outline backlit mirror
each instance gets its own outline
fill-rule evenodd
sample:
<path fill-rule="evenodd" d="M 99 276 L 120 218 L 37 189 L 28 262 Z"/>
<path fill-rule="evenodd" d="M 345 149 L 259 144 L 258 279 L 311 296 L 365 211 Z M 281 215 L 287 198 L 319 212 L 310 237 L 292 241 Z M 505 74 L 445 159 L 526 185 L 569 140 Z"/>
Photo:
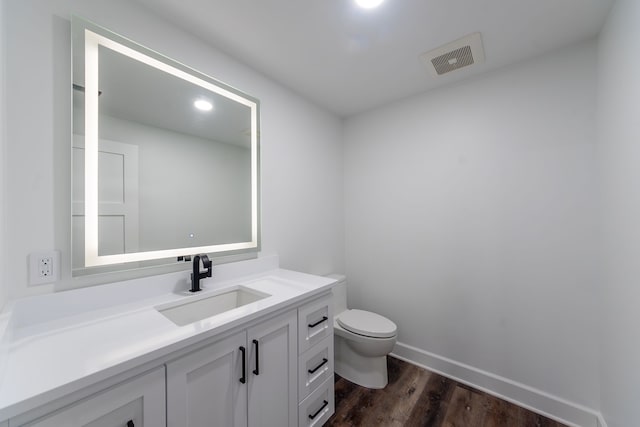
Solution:
<path fill-rule="evenodd" d="M 177 257 L 200 253 L 225 255 L 259 250 L 259 104 L 256 99 L 201 73 L 82 19 L 74 17 L 72 21 L 73 47 L 72 262 L 74 275 L 119 268 L 124 264 L 127 268 L 176 261 Z"/>

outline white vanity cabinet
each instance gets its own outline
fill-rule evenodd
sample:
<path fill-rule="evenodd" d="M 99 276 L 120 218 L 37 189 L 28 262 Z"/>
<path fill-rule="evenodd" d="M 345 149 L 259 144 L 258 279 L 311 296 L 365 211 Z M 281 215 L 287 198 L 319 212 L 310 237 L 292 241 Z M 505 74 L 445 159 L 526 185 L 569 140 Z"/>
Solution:
<path fill-rule="evenodd" d="M 247 425 L 246 403 L 247 399 L 246 387 L 243 383 L 243 348 L 246 353 L 246 332 L 243 331 L 166 364 L 167 372 L 167 427 L 223 426 L 230 427 L 243 427 Z M 245 378 L 247 371 L 245 366 Z"/>
<path fill-rule="evenodd" d="M 297 426 L 297 369 L 296 310 L 257 323 L 247 329 L 166 364 L 167 370 L 167 411 L 169 427 L 203 427 L 276 426 L 280 427 Z"/>
<path fill-rule="evenodd" d="M 16 420 L 12 420 L 9 426 L 49 427 L 74 426 L 99 427 L 156 427 L 165 425 L 165 374 L 164 367 L 159 367 L 148 373 L 132 379 L 70 405 L 35 421 L 23 424 Z"/>
<path fill-rule="evenodd" d="M 248 330 L 249 357 L 248 392 L 249 427 L 265 426 L 293 427 L 297 425 L 297 367 L 298 363 L 297 344 L 297 311 L 293 310 L 286 314 L 273 319 L 261 322 Z"/>
<path fill-rule="evenodd" d="M 298 393 L 299 397 L 298 414 L 298 427 L 322 426 L 331 416 L 335 410 L 334 394 L 333 315 L 333 308 L 331 294 L 307 303 L 298 309 L 298 344 L 299 352 Z"/>
<path fill-rule="evenodd" d="M 8 422 L 0 422 L 0 427 L 166 427 L 275 427 L 320 426 L 334 413 L 333 384 L 333 314 L 330 293 L 325 292 L 279 305 L 261 315 L 252 315 L 214 333 L 207 331 L 193 334 L 185 344 L 173 343 L 171 350 L 161 348 L 155 353 L 142 354 L 140 363 L 129 361 L 124 369 L 106 377 L 98 371 L 99 380 L 86 382 L 82 388 L 67 387 L 68 392 L 38 399 L 40 403 L 10 414 Z M 178 331 L 157 313 L 146 311 L 145 319 L 158 320 L 154 327 L 173 333 Z M 106 327 L 104 323 L 96 322 L 82 328 Z M 122 324 L 112 330 L 114 334 L 122 333 Z M 75 331 L 71 328 L 66 339 L 71 340 Z M 76 363 L 90 363 L 80 357 Z M 104 322 L 117 322 L 117 317 Z"/>

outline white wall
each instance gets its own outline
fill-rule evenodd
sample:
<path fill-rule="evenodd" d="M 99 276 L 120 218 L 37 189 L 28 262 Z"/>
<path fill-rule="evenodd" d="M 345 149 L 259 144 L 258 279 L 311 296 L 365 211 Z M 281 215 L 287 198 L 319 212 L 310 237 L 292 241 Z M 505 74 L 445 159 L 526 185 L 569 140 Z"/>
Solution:
<path fill-rule="evenodd" d="M 597 259 L 597 198 L 594 155 L 595 143 L 596 48 L 593 42 L 572 47 L 465 82 L 421 95 L 347 120 L 345 126 L 345 202 L 346 258 L 350 305 L 378 312 L 397 322 L 400 342 L 591 408 L 598 408 Z"/>
<path fill-rule="evenodd" d="M 637 43 L 640 38 L 640 3 L 636 0 L 618 0 L 612 10 L 600 37 L 598 49 L 598 70 L 599 146 L 603 168 L 604 208 L 606 269 L 603 285 L 603 326 L 601 384 L 602 412 L 609 427 L 624 427 L 638 425 L 637 403 L 640 398 L 640 341 L 638 332 L 640 325 L 640 188 L 640 71 L 640 58 L 637 54 Z"/>
<path fill-rule="evenodd" d="M 6 207 L 4 195 L 4 189 L 5 175 L 7 168 L 5 161 L 5 144 L 6 140 L 5 125 L 5 65 L 5 2 L 4 0 L 0 0 L 0 310 L 2 309 L 7 297 L 7 287 L 3 286 L 5 275 L 5 270 L 4 263 L 6 251 L 5 231 L 5 211 Z"/>
<path fill-rule="evenodd" d="M 257 97 L 261 102 L 262 186 L 262 247 L 264 254 L 279 253 L 282 267 L 319 274 L 343 270 L 342 175 L 341 120 L 313 105 L 254 71 L 157 17 L 150 11 L 125 0 L 106 1 L 92 0 L 26 0 L 6 3 L 6 48 L 7 108 L 6 172 L 8 179 L 4 186 L 7 224 L 4 240 L 9 248 L 3 285 L 12 298 L 54 290 L 53 286 L 27 287 L 27 255 L 34 251 L 60 248 L 66 277 L 55 287 L 62 288 L 81 284 L 82 280 L 69 278 L 70 170 L 71 99 L 70 88 L 70 13 L 80 15 Z"/>

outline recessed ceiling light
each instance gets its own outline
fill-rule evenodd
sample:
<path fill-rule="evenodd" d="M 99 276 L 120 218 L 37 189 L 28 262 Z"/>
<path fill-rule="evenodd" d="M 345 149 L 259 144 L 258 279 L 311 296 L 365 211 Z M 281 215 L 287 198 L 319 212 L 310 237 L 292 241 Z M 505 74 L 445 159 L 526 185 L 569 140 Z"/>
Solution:
<path fill-rule="evenodd" d="M 362 8 L 369 9 L 371 9 L 379 6 L 383 1 L 384 0 L 355 0 L 356 4 Z"/>
<path fill-rule="evenodd" d="M 202 99 L 199 99 L 194 102 L 194 106 L 198 109 L 202 111 L 208 111 L 212 110 L 213 106 L 214 105 L 210 102 Z"/>

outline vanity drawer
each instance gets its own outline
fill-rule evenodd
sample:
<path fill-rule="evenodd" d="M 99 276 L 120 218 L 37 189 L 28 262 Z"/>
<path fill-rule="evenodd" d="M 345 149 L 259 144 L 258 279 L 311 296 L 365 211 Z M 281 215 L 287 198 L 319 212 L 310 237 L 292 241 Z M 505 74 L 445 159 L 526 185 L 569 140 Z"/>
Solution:
<path fill-rule="evenodd" d="M 333 348 L 334 344 L 333 336 L 328 336 L 321 342 L 314 346 L 299 357 L 298 370 L 298 391 L 299 401 L 302 401 L 326 380 L 333 377 L 334 369 L 334 352 Z"/>
<path fill-rule="evenodd" d="M 312 393 L 304 401 L 299 404 L 299 420 L 298 427 L 322 426 L 333 414 L 335 410 L 334 391 L 334 378 L 332 377 L 326 380 Z"/>
<path fill-rule="evenodd" d="M 331 294 L 306 304 L 298 309 L 298 339 L 299 355 L 308 350 L 313 346 L 329 336 L 333 336 L 333 311 Z"/>

